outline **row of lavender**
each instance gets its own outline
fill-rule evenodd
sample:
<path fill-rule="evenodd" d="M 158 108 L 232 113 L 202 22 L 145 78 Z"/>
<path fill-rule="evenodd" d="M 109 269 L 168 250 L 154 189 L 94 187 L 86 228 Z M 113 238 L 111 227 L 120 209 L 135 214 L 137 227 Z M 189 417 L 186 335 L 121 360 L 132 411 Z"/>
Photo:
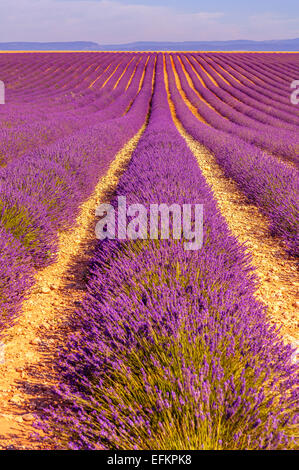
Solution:
<path fill-rule="evenodd" d="M 266 77 L 262 72 L 265 66 L 261 63 L 261 59 L 258 63 L 258 55 L 254 55 L 255 64 L 251 63 L 246 65 L 240 66 L 244 60 L 239 54 L 236 58 L 232 55 L 219 57 L 219 55 L 211 54 L 210 58 L 215 62 L 226 69 L 231 74 L 240 82 L 245 85 L 248 92 L 258 96 L 260 95 L 269 98 L 268 104 L 275 107 L 279 106 L 279 108 L 284 109 L 289 113 L 294 114 L 298 117 L 298 113 L 291 104 L 289 98 L 286 93 L 289 89 L 290 83 L 286 84 L 282 87 L 272 73 L 270 76 Z M 298 59 L 297 55 L 292 55 L 290 59 L 288 59 L 288 67 L 295 63 L 295 66 Z M 296 67 L 290 76 L 291 81 L 296 77 Z M 272 61 L 275 60 L 280 64 L 285 57 L 280 56 L 280 60 L 278 60 L 272 56 Z M 257 66 L 259 70 L 255 70 Z"/>
<path fill-rule="evenodd" d="M 223 95 L 217 87 L 210 86 L 213 92 L 203 86 L 200 82 L 196 74 L 190 64 L 185 57 L 181 58 L 187 72 L 191 78 L 194 85 L 195 92 L 188 83 L 184 72 L 179 65 L 177 57 L 173 57 L 176 69 L 182 83 L 182 87 L 188 98 L 197 109 L 206 122 L 216 128 L 239 137 L 248 142 L 299 164 L 299 158 L 297 154 L 299 146 L 298 127 L 294 126 L 284 129 L 278 127 L 272 123 L 264 124 L 256 120 L 256 116 L 250 117 L 245 115 L 220 99 L 219 98 Z M 210 107 L 202 101 L 196 92 L 197 90 L 218 113 L 212 112 Z M 204 72 L 199 69 L 197 69 L 199 75 L 204 76 Z"/>
<path fill-rule="evenodd" d="M 272 83 L 275 79 L 275 88 L 280 91 L 284 90 L 287 85 L 288 87 L 288 80 L 293 77 L 293 72 L 298 69 L 298 55 L 297 53 L 289 55 L 281 54 L 276 56 L 272 54 L 268 54 L 268 60 L 263 59 L 262 56 L 252 57 L 247 56 L 241 57 L 241 55 L 232 58 L 236 65 L 242 67 L 245 73 L 252 73 L 254 77 L 258 78 L 260 82 Z"/>
<path fill-rule="evenodd" d="M 97 80 L 98 84 L 104 86 L 97 92 L 91 91 L 88 97 L 85 92 L 84 99 L 85 99 L 84 106 L 75 107 L 69 111 L 63 112 L 63 111 L 52 113 L 49 108 L 50 97 L 48 102 L 43 103 L 43 112 L 48 115 L 47 119 L 40 120 L 40 111 L 35 118 L 30 113 L 31 119 L 25 123 L 8 128 L 2 128 L 0 132 L 0 160 L 2 165 L 6 163 L 11 159 L 25 154 L 42 145 L 47 145 L 53 142 L 59 138 L 73 133 L 82 128 L 102 119 L 108 119 L 124 113 L 137 92 L 147 58 L 145 54 L 137 65 L 135 56 L 131 63 L 125 60 L 122 67 L 119 66 L 117 72 L 110 76 L 111 72 L 106 74 L 105 71 Z M 119 97 L 120 103 L 119 108 L 114 107 L 114 111 L 110 110 L 110 114 L 103 113 L 103 109 L 109 105 Z M 133 80 L 131 81 L 127 91 L 126 87 L 132 74 L 134 74 Z M 28 108 L 25 109 L 28 117 Z M 89 104 L 90 96 L 93 98 Z M 34 103 L 35 97 L 31 97 Z M 22 109 L 22 105 L 19 105 L 19 109 Z"/>
<path fill-rule="evenodd" d="M 15 56 L 11 64 L 5 54 L 5 59 L 9 64 L 6 73 L 3 62 L 3 57 L 0 56 L 1 79 L 6 83 L 7 102 L 5 110 L 0 108 L 0 114 L 5 125 L 12 126 L 27 118 L 29 108 L 31 112 L 31 119 L 36 120 L 44 117 L 43 110 L 45 106 L 56 115 L 67 110 L 71 111 L 77 108 L 88 107 L 102 90 L 103 83 L 114 75 L 119 78 L 126 69 L 135 65 L 148 54 L 101 54 L 91 55 L 74 54 L 69 58 L 67 54 L 55 55 L 55 65 L 48 67 L 51 63 L 51 57 L 48 53 L 41 56 L 26 54 L 20 61 L 20 72 L 18 70 Z M 15 113 L 10 121 L 10 113 Z M 110 97 L 107 92 L 106 97 Z"/>
<path fill-rule="evenodd" d="M 199 75 L 201 70 L 197 67 L 201 65 L 206 72 L 211 76 L 211 79 L 203 74 L 202 75 L 206 85 L 215 95 L 241 113 L 257 121 L 277 127 L 294 130 L 294 125 L 299 125 L 299 116 L 294 112 L 295 110 L 289 106 L 288 112 L 273 108 L 264 102 L 265 97 L 257 93 L 259 100 L 248 97 L 246 93 L 243 93 L 233 85 L 227 83 L 220 79 L 221 76 L 212 65 L 210 57 L 204 59 L 200 56 L 195 58 L 191 55 L 187 57 L 194 65 Z M 288 81 L 288 88 L 284 92 L 285 98 L 289 99 L 290 95 L 290 84 L 292 80 Z M 275 105 L 275 92 L 272 103 Z M 222 71 L 223 75 L 228 75 Z"/>
<path fill-rule="evenodd" d="M 127 61 L 132 55 L 123 54 L 119 55 L 106 54 L 94 56 L 78 54 L 57 54 L 52 59 L 50 54 L 25 54 L 8 56 L 7 54 L 0 56 L 1 77 L 7 84 L 7 92 L 9 100 L 7 104 L 8 108 L 14 109 L 16 103 L 30 100 L 31 106 L 36 107 L 42 104 L 44 99 L 48 105 L 51 97 L 57 109 L 57 96 L 65 93 L 65 91 L 72 90 L 78 86 L 79 90 L 83 90 L 93 82 L 100 74 L 103 66 L 110 66 L 110 72 L 122 63 Z M 35 102 L 31 99 L 35 96 Z"/>
<path fill-rule="evenodd" d="M 239 137 L 211 127 L 199 121 L 183 100 L 176 86 L 174 72 L 168 55 L 166 60 L 171 96 L 175 106 L 177 115 L 187 132 L 211 151 L 215 156 L 218 162 L 224 170 L 226 175 L 236 181 L 249 200 L 255 203 L 266 215 L 269 219 L 271 232 L 275 235 L 279 235 L 284 240 L 289 251 L 294 255 L 298 255 L 299 238 L 298 217 L 298 171 L 285 165 L 274 157 L 266 154 L 261 150 L 239 138 Z M 213 111 L 209 110 L 212 121 L 216 115 Z M 185 88 L 186 94 L 189 89 Z"/>
<path fill-rule="evenodd" d="M 259 85 L 257 79 L 255 82 L 249 81 L 229 67 L 226 63 L 221 64 L 213 55 L 203 56 L 202 54 L 196 57 L 207 70 L 218 84 L 220 88 L 225 90 L 234 99 L 233 104 L 238 109 L 240 109 L 240 104 L 238 105 L 235 100 L 249 106 L 251 112 L 247 109 L 246 114 L 263 121 L 265 119 L 259 111 L 269 116 L 278 118 L 282 123 L 285 122 L 298 126 L 299 120 L 298 110 L 290 103 L 290 84 L 294 78 L 289 81 L 288 86 L 284 91 L 283 97 L 277 95 L 273 89 L 273 83 L 269 84 L 261 82 Z M 225 82 L 219 80 L 219 76 L 224 78 Z M 241 111 L 244 112 L 244 106 Z M 228 98 L 227 102 L 231 103 Z"/>
<path fill-rule="evenodd" d="M 71 226 L 77 214 L 79 204 L 85 200 L 92 191 L 99 178 L 106 172 L 114 156 L 128 140 L 134 136 L 145 122 L 152 89 L 152 80 L 154 64 L 153 58 L 147 65 L 143 88 L 134 98 L 129 92 L 131 108 L 125 116 L 111 120 L 111 109 L 107 108 L 107 119 L 104 123 L 95 119 L 93 125 L 84 128 L 74 136 L 66 137 L 53 144 L 11 161 L 0 173 L 0 270 L 1 274 L 0 285 L 0 304 L 1 310 L 0 327 L 7 326 L 18 310 L 21 301 L 32 282 L 34 269 L 47 265 L 55 259 L 57 248 L 57 233 Z M 106 116 L 102 115 L 102 121 Z"/>
<path fill-rule="evenodd" d="M 212 67 L 211 74 L 221 89 L 225 90 L 228 94 L 226 99 L 227 103 L 249 116 L 253 117 L 259 121 L 267 123 L 278 123 L 280 122 L 283 127 L 283 123 L 288 123 L 293 125 L 299 125 L 299 117 L 288 111 L 280 109 L 276 104 L 274 99 L 270 100 L 270 98 L 264 95 L 254 92 L 247 87 L 238 82 L 225 70 L 220 68 L 218 64 L 212 61 L 211 56 L 203 58 L 208 66 Z M 276 116 L 274 121 L 272 116 Z"/>
<path fill-rule="evenodd" d="M 183 240 L 100 241 L 95 251 L 85 299 L 73 318 L 73 332 L 66 345 L 59 352 L 59 373 L 61 383 L 57 390 L 57 404 L 44 411 L 40 425 L 56 448 L 93 449 L 267 449 L 293 448 L 292 435 L 295 424 L 295 386 L 297 378 L 295 366 L 291 365 L 291 348 L 284 345 L 277 331 L 268 325 L 263 308 L 254 297 L 255 281 L 249 257 L 229 231 L 195 159 L 176 129 L 171 117 L 163 77 L 163 57 L 158 54 L 156 81 L 149 124 L 136 149 L 127 170 L 121 178 L 112 203 L 116 206 L 118 196 L 126 196 L 128 204 L 141 203 L 147 207 L 153 203 L 204 204 L 204 242 L 201 251 L 184 251 Z"/>
<path fill-rule="evenodd" d="M 48 87 L 51 86 L 56 89 L 55 98 L 62 92 L 67 81 L 73 82 L 71 74 L 68 70 L 69 69 L 67 59 L 65 66 L 65 72 L 58 83 L 43 67 L 42 58 L 36 63 L 37 59 L 34 55 L 29 62 L 32 66 L 33 72 L 30 67 L 29 74 L 25 67 L 26 62 L 25 57 L 22 69 L 23 73 L 22 81 L 19 85 L 19 91 L 11 91 L 9 87 L 14 85 L 14 77 L 5 76 L 1 68 L 1 76 L 7 85 L 6 98 L 6 105 L 0 109 L 2 117 L 1 142 L 2 146 L 1 153 L 8 160 L 7 152 L 16 156 L 20 151 L 26 152 L 29 146 L 32 148 L 39 145 L 42 138 L 46 142 L 53 133 L 52 138 L 54 141 L 56 136 L 61 135 L 69 128 L 78 126 L 78 110 L 73 106 L 75 113 L 65 113 L 65 106 L 60 106 L 56 102 L 55 113 L 51 108 L 52 97 Z M 84 79 L 81 75 L 80 80 L 84 85 Z M 96 96 L 93 92 L 92 96 L 94 100 Z M 9 145 L 13 146 L 9 152 Z M 45 63 L 44 68 L 46 65 L 46 58 L 44 58 Z M 79 110 L 84 115 L 83 110 Z M 44 92 L 45 96 L 41 99 Z M 72 123 L 75 118 L 75 124 Z M 87 64 L 82 67 L 85 68 Z"/>
<path fill-rule="evenodd" d="M 18 116 L 22 119 L 28 117 L 26 113 L 29 108 L 33 113 L 33 118 L 39 118 L 38 111 L 42 116 L 42 108 L 45 103 L 48 107 L 54 100 L 56 111 L 58 107 L 57 98 L 61 93 L 65 94 L 68 89 L 66 86 L 69 79 L 72 86 L 78 77 L 82 86 L 86 87 L 84 80 L 84 76 L 88 71 L 88 76 L 97 75 L 98 67 L 96 60 L 93 69 L 93 73 L 90 69 L 90 57 L 87 61 L 86 56 L 75 56 L 71 57 L 56 54 L 55 65 L 52 63 L 53 59 L 48 53 L 42 56 L 33 54 L 8 55 L 0 55 L 1 79 L 6 83 L 6 90 L 7 100 L 5 110 L 0 108 L 1 121 L 8 125 L 14 125 L 16 120 L 18 124 Z M 107 57 L 101 57 L 100 65 L 105 63 Z M 20 109 L 20 103 L 25 107 Z M 113 61 L 110 58 L 112 66 Z M 23 109 L 27 106 L 28 109 Z M 11 121 L 8 119 L 12 117 Z"/>

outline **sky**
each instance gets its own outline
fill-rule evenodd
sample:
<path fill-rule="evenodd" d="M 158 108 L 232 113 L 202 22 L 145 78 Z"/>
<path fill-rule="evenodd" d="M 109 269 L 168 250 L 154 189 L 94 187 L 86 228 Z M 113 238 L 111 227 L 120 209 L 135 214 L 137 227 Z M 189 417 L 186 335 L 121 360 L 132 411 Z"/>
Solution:
<path fill-rule="evenodd" d="M 279 39 L 290 39 L 299 37 L 299 0 L 136 0 L 0 0 L 0 42 L 24 42 L 92 41 L 102 44 L 120 44 L 138 41 L 196 41 L 250 39 L 256 40 Z"/>

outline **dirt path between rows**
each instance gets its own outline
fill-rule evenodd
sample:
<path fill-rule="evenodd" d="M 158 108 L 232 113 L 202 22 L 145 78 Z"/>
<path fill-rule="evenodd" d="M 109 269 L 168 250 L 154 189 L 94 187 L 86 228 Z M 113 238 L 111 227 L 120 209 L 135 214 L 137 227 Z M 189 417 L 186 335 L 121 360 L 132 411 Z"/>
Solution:
<path fill-rule="evenodd" d="M 68 320 L 70 312 L 74 311 L 78 302 L 82 300 L 85 290 L 85 277 L 90 256 L 96 242 L 95 231 L 95 210 L 99 202 L 108 202 L 116 188 L 120 176 L 126 167 L 146 126 L 145 124 L 136 135 L 118 152 L 107 173 L 99 182 L 90 198 L 80 207 L 80 213 L 72 230 L 61 234 L 59 240 L 59 252 L 57 262 L 36 274 L 36 282 L 22 306 L 22 311 L 14 326 L 7 331 L 4 343 L 4 357 L 0 364 L 0 449 L 40 449 L 40 444 L 29 435 L 35 431 L 32 425 L 35 413 L 45 405 L 50 398 L 49 390 L 56 381 L 55 372 L 55 353 L 57 345 L 65 342 L 68 332 Z"/>
<path fill-rule="evenodd" d="M 286 253 L 282 243 L 279 239 L 270 236 L 269 223 L 266 218 L 255 205 L 249 203 L 234 181 L 226 177 L 223 171 L 216 161 L 215 157 L 203 146 L 189 135 L 185 130 L 176 115 L 174 106 L 169 93 L 167 73 L 165 68 L 166 85 L 172 116 L 178 130 L 185 140 L 194 155 L 207 182 L 212 189 L 214 196 L 232 234 L 237 237 L 240 243 L 245 243 L 252 257 L 252 264 L 256 269 L 256 273 L 259 279 L 259 283 L 256 295 L 268 308 L 268 315 L 271 323 L 281 327 L 281 332 L 286 342 L 290 343 L 299 350 L 299 327 L 298 320 L 299 298 L 299 281 L 297 265 L 294 259 Z M 294 356 L 294 362 L 298 356 Z"/>

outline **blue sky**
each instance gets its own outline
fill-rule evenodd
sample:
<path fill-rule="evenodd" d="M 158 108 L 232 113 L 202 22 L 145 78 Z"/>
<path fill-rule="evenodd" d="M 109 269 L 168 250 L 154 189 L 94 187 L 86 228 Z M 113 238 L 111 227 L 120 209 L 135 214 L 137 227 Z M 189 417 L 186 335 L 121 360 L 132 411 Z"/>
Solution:
<path fill-rule="evenodd" d="M 0 42 L 17 41 L 70 41 L 81 40 L 94 41 L 100 44 L 133 42 L 134 41 L 181 41 L 246 39 L 283 39 L 299 37 L 299 0 L 289 0 L 180 0 L 31 0 L 0 0 Z"/>

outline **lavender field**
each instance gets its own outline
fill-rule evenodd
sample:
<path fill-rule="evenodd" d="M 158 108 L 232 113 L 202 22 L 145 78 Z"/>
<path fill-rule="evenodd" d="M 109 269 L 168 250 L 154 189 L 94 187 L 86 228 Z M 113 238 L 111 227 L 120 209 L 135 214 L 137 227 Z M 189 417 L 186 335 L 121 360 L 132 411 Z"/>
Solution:
<path fill-rule="evenodd" d="M 299 75 L 299 56 L 295 53 L 55 52 L 0 53 L 0 79 L 5 87 L 5 100 L 0 109 L 0 449 L 186 450 L 275 450 L 298 449 L 298 290 L 299 218 L 298 213 L 299 107 L 291 101 L 291 84 Z M 150 212 L 150 205 L 202 205 L 203 212 L 201 248 L 186 250 L 186 231 L 171 218 L 168 236 L 162 236 L 162 221 L 154 237 L 146 221 L 146 234 L 140 232 L 141 217 L 135 224 L 134 237 L 97 237 L 95 227 L 99 220 L 98 206 L 103 203 L 117 210 L 118 200 L 125 197 L 130 210 Z M 196 230 L 196 216 L 192 214 L 189 223 Z M 121 220 L 115 222 L 120 234 Z"/>

